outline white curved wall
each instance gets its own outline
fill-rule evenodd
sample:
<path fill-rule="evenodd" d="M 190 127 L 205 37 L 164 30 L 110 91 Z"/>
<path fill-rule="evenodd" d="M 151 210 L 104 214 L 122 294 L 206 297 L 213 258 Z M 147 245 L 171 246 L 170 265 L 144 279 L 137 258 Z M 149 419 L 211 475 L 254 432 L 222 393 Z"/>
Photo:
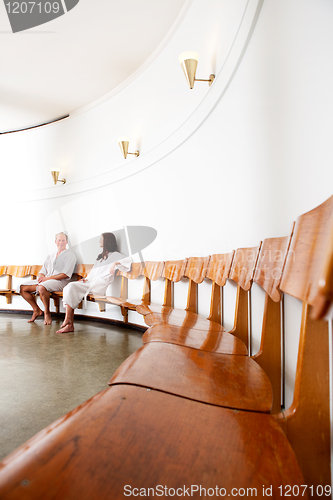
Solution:
<path fill-rule="evenodd" d="M 331 54 L 333 43 L 333 4 L 327 0 L 264 0 L 263 4 L 257 0 L 193 0 L 185 18 L 167 46 L 144 72 L 100 105 L 60 123 L 32 131 L 0 137 L 2 176 L 2 228 L 5 235 L 0 251 L 0 264 L 40 263 L 53 246 L 53 234 L 65 227 L 73 245 L 106 230 L 118 229 L 124 225 L 144 225 L 154 227 L 158 233 L 157 240 L 143 252 L 145 259 L 170 259 L 228 251 L 236 247 L 255 245 L 263 238 L 288 234 L 293 220 L 299 215 L 321 203 L 332 194 L 333 180 L 331 134 L 333 127 L 333 62 Z M 178 62 L 179 53 L 190 48 L 200 53 L 198 76 L 205 78 L 213 71 L 218 76 L 213 86 L 198 82 L 192 91 L 188 90 Z M 287 397 L 290 401 L 297 344 L 291 333 L 298 329 L 297 322 L 287 324 L 291 348 L 288 360 Z M 116 140 L 123 133 L 131 137 L 130 150 L 140 149 L 141 157 L 122 160 Z M 69 182 L 64 186 L 51 187 L 50 169 L 56 165 Z M 254 346 L 260 329 L 260 314 L 253 317 Z M 254 288 L 254 303 L 262 301 L 261 293 Z M 291 306 L 299 315 L 299 307 L 292 302 Z M 227 327 L 233 318 L 226 316 Z"/>

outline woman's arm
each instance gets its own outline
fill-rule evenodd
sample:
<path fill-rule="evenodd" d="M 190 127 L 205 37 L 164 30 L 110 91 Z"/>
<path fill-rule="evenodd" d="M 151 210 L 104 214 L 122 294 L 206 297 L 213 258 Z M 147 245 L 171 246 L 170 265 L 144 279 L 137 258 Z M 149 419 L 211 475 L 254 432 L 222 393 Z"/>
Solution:
<path fill-rule="evenodd" d="M 116 268 L 115 270 L 116 266 L 120 265 L 120 262 L 115 262 L 111 264 L 110 270 L 110 274 L 113 275 L 115 274 Z"/>

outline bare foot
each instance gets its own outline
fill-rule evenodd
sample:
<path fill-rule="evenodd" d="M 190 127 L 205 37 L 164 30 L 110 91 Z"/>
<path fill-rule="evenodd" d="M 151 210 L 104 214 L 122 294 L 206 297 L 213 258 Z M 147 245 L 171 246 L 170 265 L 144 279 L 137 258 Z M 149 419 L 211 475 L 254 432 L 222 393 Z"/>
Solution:
<path fill-rule="evenodd" d="M 69 322 L 68 321 L 64 321 L 61 326 L 60 328 L 62 329 L 63 328 L 69 324 Z"/>
<path fill-rule="evenodd" d="M 58 330 L 56 333 L 63 333 L 74 332 L 74 327 L 73 323 L 68 323 L 66 326 Z"/>
<path fill-rule="evenodd" d="M 29 324 L 31 322 L 34 322 L 36 319 L 37 318 L 43 315 L 43 311 L 39 308 L 38 309 L 33 311 L 33 314 L 30 320 L 28 320 Z"/>
<path fill-rule="evenodd" d="M 50 325 L 52 324 L 52 320 L 51 315 L 50 313 L 44 313 L 44 324 L 46 325 Z"/>

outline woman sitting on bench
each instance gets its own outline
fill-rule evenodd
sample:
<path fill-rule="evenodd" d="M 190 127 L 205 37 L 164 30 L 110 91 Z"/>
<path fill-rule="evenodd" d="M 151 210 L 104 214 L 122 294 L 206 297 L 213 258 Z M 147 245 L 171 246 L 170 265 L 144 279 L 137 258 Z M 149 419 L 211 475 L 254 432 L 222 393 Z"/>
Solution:
<path fill-rule="evenodd" d="M 108 286 L 113 280 L 117 269 L 125 272 L 130 271 L 131 265 L 131 261 L 130 257 L 126 257 L 118 252 L 116 238 L 113 233 L 102 233 L 100 241 L 100 246 L 104 249 L 98 256 L 94 265 L 87 277 L 84 279 L 69 283 L 63 290 L 63 304 L 66 309 L 66 313 L 64 321 L 57 333 L 65 333 L 74 331 L 74 310 L 88 294 L 92 294 L 105 295 Z"/>

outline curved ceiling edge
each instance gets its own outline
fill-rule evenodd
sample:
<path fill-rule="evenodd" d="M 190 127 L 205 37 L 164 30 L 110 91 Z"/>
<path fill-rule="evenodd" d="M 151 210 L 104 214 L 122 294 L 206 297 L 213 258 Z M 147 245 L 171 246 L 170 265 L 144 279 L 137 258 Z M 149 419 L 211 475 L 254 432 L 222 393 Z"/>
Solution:
<path fill-rule="evenodd" d="M 160 55 L 176 32 L 186 16 L 194 0 L 187 0 L 173 25 L 162 41 L 150 56 L 132 75 L 110 92 L 89 104 L 77 110 L 73 111 L 70 115 L 71 118 L 81 115 L 101 105 L 122 91 L 139 77 L 153 62 Z"/>
<path fill-rule="evenodd" d="M 264 0 L 248 0 L 245 11 L 236 36 L 226 60 L 209 91 L 195 110 L 178 129 L 151 150 L 126 164 L 122 165 L 111 171 L 76 183 L 23 193 L 20 197 L 20 202 L 39 201 L 54 198 L 60 198 L 93 190 L 121 181 L 151 167 L 174 151 L 196 132 L 207 119 L 222 98 L 231 82 L 238 68 L 250 40 Z"/>

